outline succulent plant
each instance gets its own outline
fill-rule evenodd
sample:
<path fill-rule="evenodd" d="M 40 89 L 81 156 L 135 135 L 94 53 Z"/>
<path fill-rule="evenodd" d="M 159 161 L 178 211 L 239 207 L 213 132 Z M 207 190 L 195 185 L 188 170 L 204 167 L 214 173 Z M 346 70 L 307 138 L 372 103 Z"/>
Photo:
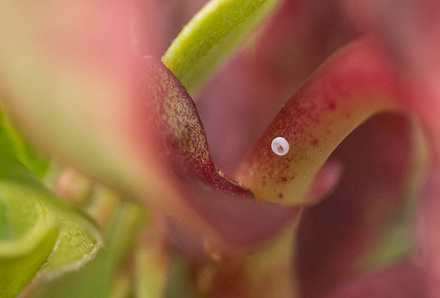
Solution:
<path fill-rule="evenodd" d="M 440 4 L 426 0 L 389 1 L 193 0 L 62 1 L 26 2 L 1 0 L 0 11 L 0 297 L 241 297 L 245 298 L 396 297 L 440 297 L 440 135 Z"/>

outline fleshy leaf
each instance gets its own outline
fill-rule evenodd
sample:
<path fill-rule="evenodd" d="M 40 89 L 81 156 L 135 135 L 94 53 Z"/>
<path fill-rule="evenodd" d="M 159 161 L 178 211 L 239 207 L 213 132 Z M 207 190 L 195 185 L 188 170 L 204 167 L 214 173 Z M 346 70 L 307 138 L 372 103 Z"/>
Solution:
<path fill-rule="evenodd" d="M 180 217 L 193 217 L 179 201 L 178 186 L 180 182 L 174 180 L 174 171 L 179 177 L 187 175 L 218 182 L 218 187 L 241 189 L 222 177 L 210 160 L 203 128 L 192 101 L 179 81 L 161 63 L 153 63 L 151 58 L 140 58 L 132 53 L 129 30 L 132 13 L 130 5 L 118 2 L 108 6 L 104 0 L 94 4 L 71 2 L 64 7 L 51 2 L 44 3 L 35 10 L 17 3 L 0 2 L 0 28 L 15 28 L 6 32 L 0 43 L 0 83 L 5 95 L 1 98 L 11 117 L 35 144 L 56 158 L 73 165 L 81 171 L 143 202 Z M 86 24 L 97 23 L 91 27 Z M 27 22 L 18 22 L 24 18 Z"/>
<path fill-rule="evenodd" d="M 249 192 L 243 189 L 235 182 L 224 176 L 215 166 L 211 158 L 208 146 L 206 135 L 195 105 L 193 101 L 181 83 L 163 64 L 152 59 L 147 60 L 148 69 L 155 75 L 149 77 L 147 81 L 147 93 L 149 100 L 145 103 L 150 113 L 151 117 L 149 121 L 155 136 L 154 143 L 158 144 L 163 151 L 161 155 L 167 159 L 175 173 L 181 178 L 186 179 L 195 179 L 212 186 L 241 194 L 245 196 L 250 196 Z"/>
<path fill-rule="evenodd" d="M 230 0 L 212 0 L 187 24 L 165 54 L 162 59 L 165 64 L 183 84 L 188 90 L 190 94 L 196 93 L 200 86 L 215 69 L 225 57 L 229 54 L 246 35 L 262 18 L 268 14 L 279 0 L 246 0 L 242 1 Z"/>
<path fill-rule="evenodd" d="M 74 166 L 80 171 L 124 193 L 146 205 L 154 207 L 191 225 L 213 239 L 244 246 L 263 241 L 297 215 L 297 210 L 253 201 L 251 193 L 226 177 L 214 166 L 209 153 L 205 132 L 192 100 L 179 80 L 162 64 L 151 57 L 141 58 L 132 53 L 129 28 L 132 11 L 128 3 L 99 1 L 95 2 L 68 2 L 65 6 L 47 1 L 34 9 L 16 2 L 0 2 L 0 28 L 14 28 L 14 30 L 5 30 L 0 41 L 0 85 L 4 91 L 3 103 L 10 116 L 31 141 L 51 155 Z M 264 233 L 254 228 L 256 223 L 264 227 Z M 281 215 L 272 217 L 268 214 Z"/>
<path fill-rule="evenodd" d="M 16 3 L 1 1 L 0 6 L 0 26 L 3 38 L 0 42 L 0 86 L 2 90 L 2 103 L 13 121 L 32 143 L 62 162 L 74 163 L 78 169 L 109 184 L 118 186 L 127 192 L 136 188 L 135 181 L 149 184 L 149 189 L 161 188 L 163 179 L 151 149 L 144 140 L 148 132 L 144 120 L 146 116 L 139 95 L 143 79 L 149 73 L 140 73 L 141 61 L 134 53 L 130 38 L 130 19 L 138 11 L 134 9 L 135 1 L 109 4 L 105 0 L 92 3 L 80 2 L 45 2 L 34 6 L 30 3 Z M 139 157 L 139 150 L 144 154 Z"/>
<path fill-rule="evenodd" d="M 32 224 L 26 221 L 34 222 L 40 217 L 46 217 L 56 224 L 56 228 L 60 230 L 57 243 L 56 248 L 52 253 L 50 259 L 46 265 L 47 268 L 60 269 L 66 269 L 72 266 L 79 266 L 93 256 L 100 244 L 100 238 L 99 233 L 93 221 L 86 216 L 82 211 L 60 200 L 54 195 L 31 173 L 13 157 L 9 155 L 4 151 L 0 151 L 0 195 L 6 210 L 10 217 L 15 226 L 29 229 Z M 26 215 L 20 213 L 26 211 Z"/>
<path fill-rule="evenodd" d="M 23 289 L 47 261 L 50 257 L 58 238 L 59 232 L 59 225 L 51 218 L 44 211 L 39 203 L 22 199 L 10 200 L 2 193 L 0 196 L 0 289 L 2 297 L 16 297 L 19 292 Z"/>
<path fill-rule="evenodd" d="M 66 273 L 62 276 L 56 279 L 48 280 L 40 285 L 33 297 L 82 297 L 86 298 L 103 297 L 112 297 L 116 277 L 126 254 L 136 240 L 136 236 L 145 220 L 145 214 L 141 208 L 137 206 L 125 203 L 119 203 L 106 230 L 104 240 L 105 248 L 99 251 L 95 259 L 86 264 L 78 270 Z"/>
<path fill-rule="evenodd" d="M 370 43 L 363 41 L 349 46 L 335 55 L 316 72 L 310 79 L 286 104 L 265 132 L 241 167 L 237 175 L 237 179 L 253 192 L 256 198 L 287 205 L 311 203 L 307 194 L 316 174 L 332 152 L 345 137 L 359 125 L 374 114 L 389 110 L 396 110 L 395 99 L 400 97 L 400 90 L 384 59 Z M 291 147 L 284 156 L 279 156 L 272 151 L 271 144 L 276 137 L 283 137 Z"/>
<path fill-rule="evenodd" d="M 147 93 L 151 95 L 146 107 L 152 111 L 151 125 L 157 137 L 153 142 L 162 145 L 162 155 L 158 154 L 157 159 L 167 156 L 162 163 L 170 165 L 177 177 L 177 188 L 180 193 L 180 200 L 173 204 L 183 201 L 187 212 L 196 212 L 197 216 L 187 219 L 192 224 L 198 220 L 202 220 L 213 230 L 209 231 L 230 245 L 245 246 L 255 244 L 270 236 L 298 215 L 298 208 L 287 208 L 273 204 L 254 201 L 250 192 L 239 184 L 231 180 L 215 167 L 209 152 L 206 135 L 195 106 L 185 89 L 169 70 L 156 61 L 150 59 L 148 68 L 156 74 L 149 79 Z"/>

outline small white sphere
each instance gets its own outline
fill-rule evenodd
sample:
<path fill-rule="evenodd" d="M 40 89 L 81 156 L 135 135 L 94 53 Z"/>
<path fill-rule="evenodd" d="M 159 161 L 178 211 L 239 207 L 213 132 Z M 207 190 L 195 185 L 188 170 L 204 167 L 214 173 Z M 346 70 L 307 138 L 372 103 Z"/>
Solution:
<path fill-rule="evenodd" d="M 277 155 L 282 156 L 287 154 L 289 150 L 289 144 L 285 138 L 281 137 L 274 138 L 271 144 L 272 151 Z"/>

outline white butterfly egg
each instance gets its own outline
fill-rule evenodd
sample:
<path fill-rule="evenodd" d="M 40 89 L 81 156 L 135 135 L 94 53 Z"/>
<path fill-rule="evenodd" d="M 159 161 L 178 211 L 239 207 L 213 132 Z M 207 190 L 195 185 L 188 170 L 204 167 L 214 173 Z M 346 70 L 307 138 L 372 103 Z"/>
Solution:
<path fill-rule="evenodd" d="M 277 137 L 272 141 L 271 145 L 272 151 L 277 155 L 282 156 L 287 154 L 289 150 L 289 144 L 285 138 L 281 137 Z"/>

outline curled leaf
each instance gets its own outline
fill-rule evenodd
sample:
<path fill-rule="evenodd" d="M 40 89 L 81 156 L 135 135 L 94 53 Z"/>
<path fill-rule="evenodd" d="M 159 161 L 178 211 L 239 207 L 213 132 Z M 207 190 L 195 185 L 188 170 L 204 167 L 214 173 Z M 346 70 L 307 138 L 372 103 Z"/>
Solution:
<path fill-rule="evenodd" d="M 16 297 L 20 291 L 24 288 L 47 261 L 50 257 L 58 238 L 59 232 L 59 226 L 54 219 L 47 215 L 39 203 L 25 200 L 10 200 L 4 196 L 3 191 L 0 196 L 0 290 L 3 297 Z"/>
<path fill-rule="evenodd" d="M 22 277 L 15 277 L 19 282 L 22 278 L 28 281 L 43 267 L 60 270 L 79 266 L 92 257 L 100 245 L 100 238 L 99 233 L 92 220 L 87 217 L 83 212 L 73 206 L 69 205 L 55 197 L 34 175 L 4 150 L 0 150 L 0 204 L 1 232 L 0 247 L 2 251 L 2 262 L 9 265 L 1 266 L 2 270 L 19 270 L 14 268 L 21 267 L 17 274 L 21 274 L 21 270 L 28 272 Z M 19 284 L 23 287 L 27 283 L 23 282 Z M 26 267 L 30 270 L 22 270 Z"/>
<path fill-rule="evenodd" d="M 38 287 L 33 297 L 49 297 L 49 296 L 70 298 L 81 297 L 87 298 L 102 297 L 111 297 L 114 293 L 116 278 L 119 271 L 123 266 L 126 255 L 129 250 L 137 240 L 137 234 L 142 224 L 145 224 L 145 212 L 138 206 L 120 202 L 118 207 L 106 229 L 104 237 L 105 247 L 98 252 L 95 258 L 77 270 L 66 273 L 56 279 L 50 279 L 45 281 Z"/>
<path fill-rule="evenodd" d="M 27 10 L 16 3 L 0 3 L 1 28 L 17 27 L 13 34 L 6 32 L 5 38 L 0 41 L 0 61 L 4 67 L 0 68 L 0 85 L 5 91 L 3 102 L 11 116 L 32 141 L 51 155 L 66 163 L 143 203 L 182 220 L 218 240 L 244 244 L 262 241 L 269 236 L 268 231 L 278 230 L 288 221 L 292 213 L 276 206 L 267 210 L 279 209 L 284 216 L 261 221 L 249 212 L 242 218 L 238 212 L 253 204 L 251 193 L 223 175 L 214 165 L 210 157 L 204 130 L 192 100 L 179 80 L 162 64 L 149 57 L 143 58 L 133 55 L 129 40 L 127 16 L 131 15 L 125 3 L 113 3 L 101 11 L 99 4 L 70 3 L 62 7 L 47 2 L 36 10 Z M 263 233 L 253 229 L 254 222 L 266 222 L 267 231 Z M 238 211 L 228 215 L 228 196 Z M 265 212 L 264 203 L 254 207 L 262 217 Z M 27 19 L 26 25 L 18 22 L 24 15 Z M 226 214 L 228 218 L 216 216 L 219 212 Z M 234 223 L 241 223 L 239 229 L 233 229 Z M 100 26 L 86 26 L 93 21 Z M 211 202 L 208 197 L 211 192 L 215 194 Z M 231 231 L 236 231 L 232 237 L 227 234 Z"/>
<path fill-rule="evenodd" d="M 364 41 L 353 44 L 336 54 L 315 73 L 310 79 L 286 104 L 268 128 L 242 165 L 237 175 L 237 179 L 253 192 L 257 199 L 269 201 L 287 205 L 310 203 L 306 195 L 317 173 L 331 153 L 346 136 L 365 120 L 378 112 L 397 109 L 394 99 L 401 97 L 396 82 L 383 59 L 370 44 Z M 278 137 L 283 137 L 288 143 L 291 149 L 282 157 L 274 153 L 271 147 L 272 141 Z"/>

